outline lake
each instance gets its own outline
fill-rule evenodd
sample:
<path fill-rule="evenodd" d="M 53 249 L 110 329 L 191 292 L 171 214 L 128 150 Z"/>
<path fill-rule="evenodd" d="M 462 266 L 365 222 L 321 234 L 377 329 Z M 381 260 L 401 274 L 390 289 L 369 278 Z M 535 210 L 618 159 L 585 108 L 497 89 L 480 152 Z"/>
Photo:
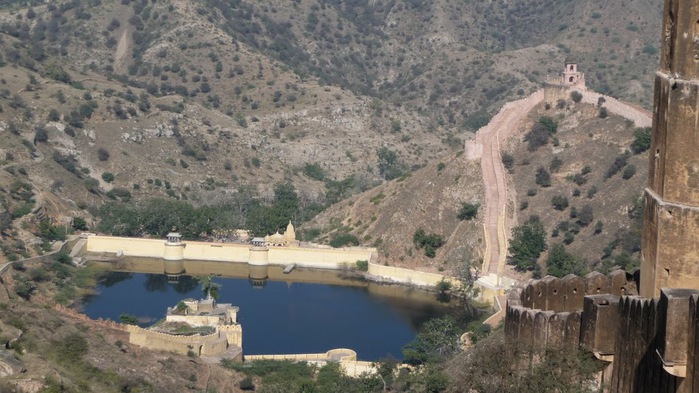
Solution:
<path fill-rule="evenodd" d="M 267 354 L 318 353 L 337 348 L 349 348 L 356 351 L 360 360 L 377 360 L 390 356 L 402 359 L 401 347 L 413 340 L 422 324 L 430 318 L 443 316 L 449 309 L 435 300 L 434 294 L 401 286 L 370 283 L 342 279 L 336 272 L 296 270 L 287 275 L 281 273 L 281 268 L 269 267 L 268 279 L 249 279 L 253 272 L 247 272 L 247 265 L 237 264 L 232 274 L 229 266 L 223 267 L 228 275 L 245 277 L 215 277 L 214 281 L 221 285 L 219 303 L 231 303 L 239 307 L 238 320 L 243 326 L 243 352 L 248 355 Z M 186 275 L 173 278 L 160 273 L 126 272 L 110 272 L 97 288 L 97 294 L 86 299 L 83 312 L 90 317 L 117 320 L 122 313 L 136 316 L 142 326 L 147 326 L 164 317 L 167 308 L 175 305 L 184 298 L 203 298 L 201 287 L 196 279 Z"/>

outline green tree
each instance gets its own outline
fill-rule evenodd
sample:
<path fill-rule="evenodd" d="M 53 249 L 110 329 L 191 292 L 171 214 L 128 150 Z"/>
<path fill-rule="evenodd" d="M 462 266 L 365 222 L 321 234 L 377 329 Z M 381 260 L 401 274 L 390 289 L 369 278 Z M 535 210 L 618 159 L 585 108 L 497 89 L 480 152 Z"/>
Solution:
<path fill-rule="evenodd" d="M 109 172 L 104 172 L 101 177 L 105 182 L 110 183 L 114 180 L 115 177 L 114 174 L 113 174 Z"/>
<path fill-rule="evenodd" d="M 305 163 L 303 170 L 304 175 L 314 180 L 323 181 L 325 177 L 324 169 L 317 163 Z"/>
<path fill-rule="evenodd" d="M 220 295 L 220 290 L 221 284 L 217 283 L 213 281 L 213 275 L 207 275 L 209 276 L 199 277 L 198 279 L 202 286 L 202 292 L 206 298 L 210 297 L 214 299 L 218 299 Z"/>
<path fill-rule="evenodd" d="M 552 197 L 551 202 L 554 209 L 561 211 L 565 210 L 568 206 L 569 204 L 567 197 L 559 195 L 555 195 L 557 196 Z"/>
<path fill-rule="evenodd" d="M 458 342 L 461 332 L 452 316 L 447 315 L 443 317 L 430 320 L 424 324 L 420 332 L 414 340 L 403 347 L 403 352 L 406 363 L 412 365 L 420 365 L 429 362 L 439 362 L 454 354 L 458 349 Z"/>
<path fill-rule="evenodd" d="M 511 256 L 509 263 L 515 266 L 519 271 L 529 270 L 533 268 L 540 255 L 546 248 L 546 233 L 543 225 L 538 216 L 530 216 L 528 220 L 522 225 L 513 228 L 509 249 Z"/>
<path fill-rule="evenodd" d="M 444 240 L 443 237 L 437 234 L 427 234 L 422 228 L 418 228 L 415 232 L 413 236 L 413 241 L 417 249 L 425 248 L 425 255 L 433 259 L 436 255 L 436 250 L 444 244 Z"/>
<path fill-rule="evenodd" d="M 550 187 L 551 185 L 551 177 L 548 171 L 543 167 L 539 167 L 536 174 L 535 179 L 535 183 L 541 186 L 542 187 Z"/>
<path fill-rule="evenodd" d="M 646 127 L 644 128 L 636 128 L 634 132 L 634 140 L 631 145 L 631 149 L 634 154 L 639 154 L 646 151 L 650 148 L 651 140 L 651 127 Z"/>
<path fill-rule="evenodd" d="M 578 258 L 567 252 L 564 245 L 559 242 L 551 247 L 546 262 L 548 274 L 561 278 L 568 274 L 575 274 L 579 276 L 584 276 L 587 272 L 587 266 L 583 259 Z"/>
<path fill-rule="evenodd" d="M 74 219 L 73 217 L 72 225 L 73 229 L 78 230 L 86 230 L 88 229 L 87 224 L 84 218 L 80 217 L 75 217 Z"/>
<path fill-rule="evenodd" d="M 458 219 L 463 220 L 470 220 L 476 217 L 480 204 L 476 203 L 462 203 L 462 206 L 457 216 Z"/>
<path fill-rule="evenodd" d="M 576 91 L 572 91 L 574 92 L 571 92 L 571 98 L 573 102 L 578 103 L 582 101 L 583 96 L 580 92 Z"/>
<path fill-rule="evenodd" d="M 404 173 L 405 169 L 402 163 L 399 161 L 396 153 L 386 147 L 383 147 L 377 150 L 379 173 L 386 180 L 391 180 L 400 177 Z"/>
<path fill-rule="evenodd" d="M 331 246 L 336 248 L 343 247 L 348 245 L 353 246 L 358 246 L 360 242 L 358 238 L 351 234 L 342 233 L 344 234 L 339 234 L 335 235 L 329 243 Z"/>
<path fill-rule="evenodd" d="M 119 322 L 130 325 L 138 325 L 138 319 L 134 316 L 130 314 L 122 313 L 119 317 Z"/>

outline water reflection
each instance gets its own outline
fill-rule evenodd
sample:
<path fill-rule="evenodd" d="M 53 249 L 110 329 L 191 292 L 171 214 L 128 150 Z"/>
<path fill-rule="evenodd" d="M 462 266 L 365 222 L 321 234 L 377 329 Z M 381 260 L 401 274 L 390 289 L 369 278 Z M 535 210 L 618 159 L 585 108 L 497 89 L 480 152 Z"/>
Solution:
<path fill-rule="evenodd" d="M 123 281 L 131 278 L 132 274 L 128 272 L 120 272 L 114 271 L 103 275 L 100 283 L 105 287 L 111 287 Z"/>
<path fill-rule="evenodd" d="M 356 350 L 362 360 L 377 360 L 387 355 L 402 358 L 401 347 L 413 339 L 420 326 L 430 318 L 442 316 L 449 310 L 435 299 L 435 294 L 404 287 L 345 280 L 334 272 L 297 270 L 285 275 L 282 268 L 249 269 L 246 264 L 185 262 L 186 275 L 170 276 L 155 273 L 163 266 L 158 260 L 140 261 L 120 261 L 118 267 L 123 270 L 130 269 L 100 284 L 98 294 L 85 302 L 84 313 L 94 318 L 101 317 L 117 320 L 121 313 L 135 315 L 140 322 L 161 319 L 168 307 L 187 297 L 200 298 L 202 294 L 197 279 L 191 275 L 202 276 L 208 273 L 220 274 L 214 281 L 222 285 L 220 302 L 231 303 L 240 307 L 239 319 L 243 326 L 244 352 L 250 354 L 323 352 L 331 348 L 348 347 Z"/>

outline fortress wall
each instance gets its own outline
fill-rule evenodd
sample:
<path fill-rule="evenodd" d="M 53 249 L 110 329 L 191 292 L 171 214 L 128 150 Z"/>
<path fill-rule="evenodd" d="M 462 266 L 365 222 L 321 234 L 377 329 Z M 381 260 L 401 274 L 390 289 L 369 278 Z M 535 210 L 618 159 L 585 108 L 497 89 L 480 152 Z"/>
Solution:
<path fill-rule="evenodd" d="M 224 325 L 218 327 L 220 333 L 225 334 L 227 341 L 229 345 L 236 346 L 242 348 L 242 325 Z"/>
<path fill-rule="evenodd" d="M 529 353 L 541 351 L 548 346 L 569 345 L 583 348 L 599 359 L 608 363 L 602 379 L 611 393 L 645 392 L 650 393 L 686 393 L 699 391 L 699 290 L 690 289 L 664 288 L 659 299 L 623 295 L 632 283 L 635 287 L 634 276 L 620 271 L 606 276 L 594 274 L 587 277 L 587 291 L 596 292 L 598 287 L 608 285 L 608 293 L 595 293 L 583 296 L 583 311 L 567 312 L 546 311 L 520 306 L 524 302 L 531 302 L 530 296 L 551 293 L 552 283 L 558 283 L 550 278 L 530 282 L 526 287 L 510 293 L 506 310 L 505 333 L 507 339 L 529 345 Z M 524 362 L 530 361 L 537 356 L 524 357 Z M 551 305 L 550 301 L 540 301 L 539 304 Z"/>
<path fill-rule="evenodd" d="M 617 296 L 638 294 L 638 276 L 619 270 L 606 275 L 596 272 L 590 273 L 585 278 L 569 275 L 562 279 L 551 276 L 547 276 L 539 280 L 530 280 L 518 294 L 518 303 L 527 308 L 545 311 L 566 312 L 583 311 L 583 300 L 586 295 L 611 294 Z"/>
<path fill-rule="evenodd" d="M 682 393 L 687 393 L 699 391 L 699 295 L 695 294 L 689 298 L 689 313 L 688 317 L 689 321 L 689 327 L 687 339 L 688 348 L 687 353 L 687 360 L 686 377 L 683 386 Z"/>
<path fill-rule="evenodd" d="M 407 269 L 391 266 L 382 265 L 370 262 L 368 268 L 368 273 L 374 276 L 384 277 L 396 282 L 420 286 L 428 286 L 433 287 L 437 285 L 440 281 L 445 280 L 449 282 L 454 286 L 460 285 L 460 282 L 456 278 L 434 273 L 423 272 Z"/>
<path fill-rule="evenodd" d="M 286 265 L 294 263 L 301 267 L 314 268 L 337 269 L 341 268 L 345 264 L 353 265 L 359 260 L 370 260 L 372 254 L 377 250 L 373 248 L 351 248 L 351 247 L 339 249 L 325 248 L 319 248 L 269 247 L 268 258 L 270 264 L 277 265 Z"/>
<path fill-rule="evenodd" d="M 325 248 L 270 247 L 264 252 L 268 255 L 266 263 L 274 265 L 286 265 L 294 263 L 302 267 L 329 269 L 339 269 L 345 264 L 353 265 L 358 260 L 370 260 L 375 248 L 348 247 L 340 249 Z M 165 241 L 160 239 L 149 239 L 103 236 L 90 236 L 87 240 L 87 252 L 93 252 L 122 253 L 127 256 L 135 256 L 157 258 L 163 258 L 165 254 Z M 189 260 L 195 260 L 248 263 L 250 259 L 250 245 L 244 244 L 199 242 L 185 241 L 183 258 Z"/>
<path fill-rule="evenodd" d="M 602 106 L 606 107 L 610 112 L 633 121 L 636 127 L 651 127 L 652 123 L 652 114 L 644 109 L 622 102 L 612 97 L 589 91 L 583 91 L 583 97 L 582 102 L 588 104 L 597 105 L 600 98 L 604 98 L 605 101 Z"/>
<path fill-rule="evenodd" d="M 195 326 L 216 326 L 219 322 L 220 319 L 219 316 L 193 315 L 167 315 L 166 318 L 167 322 L 184 322 L 190 325 Z"/>
<path fill-rule="evenodd" d="M 344 361 L 357 361 L 357 355 L 355 351 L 347 348 L 339 348 L 330 350 L 324 353 L 294 354 L 283 354 L 261 355 L 245 355 L 245 361 L 266 360 L 281 360 L 304 361 L 326 361 L 330 359 L 343 362 Z"/>
<path fill-rule="evenodd" d="M 514 306 L 508 303 L 506 310 L 505 333 L 507 339 L 531 345 L 534 350 L 543 350 L 546 346 L 553 345 L 578 346 L 580 338 L 581 312 L 557 312 L 526 308 L 521 306 Z"/>
<path fill-rule="evenodd" d="M 544 92 L 544 101 L 551 104 L 551 105 L 555 105 L 559 100 L 570 100 L 570 92 L 572 91 L 570 87 L 565 85 L 550 83 L 545 83 Z"/>
<path fill-rule="evenodd" d="M 100 252 L 115 253 L 123 252 L 123 255 L 159 258 L 163 258 L 165 251 L 165 240 L 161 239 L 147 239 L 103 236 L 89 236 L 87 239 L 86 251 L 91 252 L 102 253 Z"/>
<path fill-rule="evenodd" d="M 127 328 L 129 334 L 129 342 L 133 344 L 156 350 L 172 351 L 181 354 L 187 354 L 190 350 L 199 355 L 209 356 L 222 354 L 228 349 L 229 343 L 227 335 L 222 336 L 220 330 L 212 334 L 204 336 L 197 335 L 187 336 L 180 336 L 157 332 L 141 328 L 130 324 Z"/>
<path fill-rule="evenodd" d="M 193 241 L 185 241 L 184 258 L 191 260 L 205 260 L 231 262 L 247 262 L 249 258 L 249 250 L 250 246 L 245 244 L 223 243 L 195 242 Z"/>

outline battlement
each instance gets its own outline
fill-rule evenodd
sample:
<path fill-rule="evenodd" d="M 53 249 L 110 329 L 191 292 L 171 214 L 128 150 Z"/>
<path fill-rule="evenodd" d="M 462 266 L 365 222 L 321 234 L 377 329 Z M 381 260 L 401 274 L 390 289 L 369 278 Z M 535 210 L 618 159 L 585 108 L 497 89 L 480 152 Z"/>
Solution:
<path fill-rule="evenodd" d="M 543 311 L 566 312 L 583 311 L 584 297 L 588 295 L 610 294 L 618 296 L 638 294 L 638 288 L 639 272 L 630 273 L 618 270 L 606 275 L 597 272 L 593 272 L 584 277 L 579 277 L 571 274 L 561 278 L 550 276 L 537 280 L 531 280 L 522 287 L 513 289 L 508 296 L 508 305 L 521 306 L 527 309 L 535 309 Z"/>
<path fill-rule="evenodd" d="M 662 288 L 660 298 L 650 299 L 638 296 L 638 272 L 632 274 L 622 271 L 615 271 L 607 276 L 594 272 L 584 278 L 571 275 L 563 278 L 547 277 L 529 282 L 521 288 L 514 289 L 510 292 L 506 309 L 505 332 L 507 339 L 529 344 L 530 351 L 543 351 L 547 346 L 580 347 L 607 363 L 608 367 L 600 376 L 600 382 L 609 388 L 608 392 L 635 392 L 642 388 L 649 392 L 699 392 L 699 289 Z"/>

